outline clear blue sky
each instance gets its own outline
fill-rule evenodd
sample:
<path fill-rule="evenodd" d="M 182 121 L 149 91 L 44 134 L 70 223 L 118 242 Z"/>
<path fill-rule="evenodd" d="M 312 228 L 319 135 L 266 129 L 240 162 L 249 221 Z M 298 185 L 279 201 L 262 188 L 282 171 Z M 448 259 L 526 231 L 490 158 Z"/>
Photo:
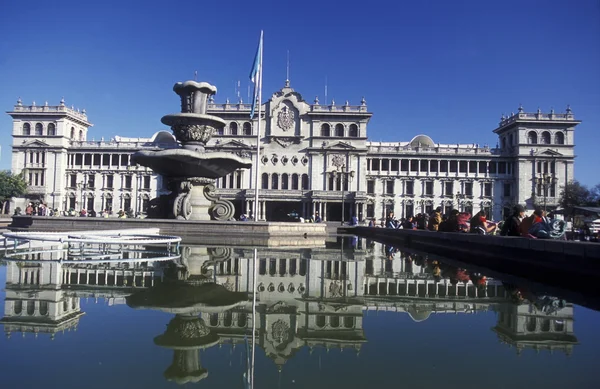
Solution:
<path fill-rule="evenodd" d="M 501 114 L 515 111 L 521 102 L 527 111 L 563 111 L 568 103 L 582 123 L 576 131 L 576 178 L 588 185 L 598 184 L 598 132 L 600 125 L 600 4 L 599 0 L 557 1 L 428 1 L 416 2 L 367 0 L 282 2 L 278 1 L 93 1 L 30 1 L 3 0 L 0 12 L 0 108 L 10 110 L 20 95 L 25 103 L 57 105 L 63 95 L 68 105 L 87 109 L 89 119 L 94 125 L 89 137 L 148 136 L 162 127 L 160 116 L 180 110 L 178 99 L 171 89 L 174 82 L 192 78 L 195 69 L 199 79 L 214 83 L 219 89 L 216 100 L 235 99 L 235 82 L 241 79 L 242 95 L 246 99 L 249 73 L 261 28 L 265 31 L 264 89 L 266 98 L 282 86 L 286 75 L 286 50 L 291 52 L 291 85 L 310 102 L 318 94 L 323 104 L 325 77 L 328 81 L 330 99 L 357 104 L 364 95 L 374 115 L 368 131 L 371 140 L 405 141 L 420 133 L 429 134 L 436 142 L 497 144 L 493 132 Z M 10 168 L 10 136 L 2 136 L 1 168 Z M 3 135 L 10 134 L 11 118 L 1 114 L 0 123 Z"/>

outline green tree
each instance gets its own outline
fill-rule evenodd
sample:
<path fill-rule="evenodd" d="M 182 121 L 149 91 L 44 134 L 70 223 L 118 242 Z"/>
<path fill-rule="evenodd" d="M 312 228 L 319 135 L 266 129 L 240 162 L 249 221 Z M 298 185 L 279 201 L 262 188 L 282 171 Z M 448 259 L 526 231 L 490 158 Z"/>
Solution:
<path fill-rule="evenodd" d="M 573 208 L 579 206 L 591 206 L 595 205 L 594 194 L 584 185 L 575 180 L 573 180 L 566 184 L 561 191 L 559 203 L 562 208 L 564 209 L 566 214 L 573 215 Z"/>
<path fill-rule="evenodd" d="M 11 199 L 15 197 L 19 197 L 25 194 L 27 190 L 28 185 L 24 178 L 23 174 L 13 175 L 10 171 L 0 171 L 0 208 L 4 214 L 5 213 L 5 209 L 8 203 Z"/>

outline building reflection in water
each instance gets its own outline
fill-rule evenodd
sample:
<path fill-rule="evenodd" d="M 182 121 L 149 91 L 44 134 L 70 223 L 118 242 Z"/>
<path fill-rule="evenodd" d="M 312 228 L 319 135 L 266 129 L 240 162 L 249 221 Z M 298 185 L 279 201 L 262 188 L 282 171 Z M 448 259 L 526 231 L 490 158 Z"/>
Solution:
<path fill-rule="evenodd" d="M 260 248 L 255 262 L 253 250 L 222 247 L 183 246 L 180 257 L 174 261 L 156 262 L 139 251 L 133 252 L 122 262 L 100 263 L 62 263 L 39 257 L 7 262 L 6 298 L 3 321 L 6 336 L 16 333 L 53 334 L 76 328 L 82 313 L 79 302 L 81 298 L 103 299 L 112 304 L 127 302 L 132 308 L 161 310 L 175 315 L 164 334 L 157 334 L 154 343 L 174 350 L 173 364 L 165 370 L 165 377 L 180 383 L 199 381 L 209 374 L 201 365 L 199 350 L 219 344 L 245 345 L 252 340 L 253 296 L 256 291 L 256 308 L 255 337 L 257 345 L 272 359 L 279 369 L 302 348 L 349 349 L 358 354 L 366 340 L 363 328 L 364 311 L 390 311 L 408 315 L 417 323 L 436 315 L 451 313 L 472 314 L 482 311 L 496 311 L 497 323 L 493 330 L 500 340 L 520 352 L 524 349 L 559 351 L 570 354 L 577 340 L 574 334 L 572 304 L 546 296 L 523 295 L 515 288 L 479 274 L 475 274 L 361 239 L 346 238 L 343 242 L 310 249 Z M 256 264 L 257 280 L 253 279 Z"/>

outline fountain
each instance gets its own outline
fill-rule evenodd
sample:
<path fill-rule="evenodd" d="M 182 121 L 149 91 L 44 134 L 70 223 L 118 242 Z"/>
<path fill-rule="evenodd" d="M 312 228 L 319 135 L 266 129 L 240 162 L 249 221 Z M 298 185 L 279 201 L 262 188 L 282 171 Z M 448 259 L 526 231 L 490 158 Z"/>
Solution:
<path fill-rule="evenodd" d="M 181 113 L 166 115 L 161 120 L 163 124 L 170 126 L 176 138 L 181 144 L 180 148 L 155 151 L 145 150 L 136 152 L 132 158 L 132 162 L 150 168 L 165 179 L 171 194 L 161 196 L 151 201 L 148 216 L 152 218 L 194 220 L 230 220 L 233 216 L 235 208 L 231 202 L 220 198 L 216 193 L 214 181 L 238 169 L 252 167 L 251 161 L 226 152 L 207 152 L 204 147 L 213 135 L 224 128 L 225 121 L 215 116 L 206 114 L 209 97 L 216 93 L 217 88 L 205 82 L 187 81 L 175 83 L 173 90 L 181 97 Z"/>

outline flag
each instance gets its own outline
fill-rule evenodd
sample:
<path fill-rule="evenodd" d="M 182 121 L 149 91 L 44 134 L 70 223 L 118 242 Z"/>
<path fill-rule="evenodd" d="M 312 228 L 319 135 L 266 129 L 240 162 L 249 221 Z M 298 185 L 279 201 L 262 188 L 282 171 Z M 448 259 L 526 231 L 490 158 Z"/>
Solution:
<path fill-rule="evenodd" d="M 260 38 L 258 46 L 257 51 L 250 74 L 250 79 L 253 84 L 254 82 L 254 91 L 252 107 L 250 117 L 253 118 L 255 111 L 260 88 L 262 87 L 262 82 L 261 78 L 262 74 L 261 67 L 262 67 L 263 45 L 263 31 L 261 31 Z M 260 104 L 260 102 L 257 103 Z"/>

